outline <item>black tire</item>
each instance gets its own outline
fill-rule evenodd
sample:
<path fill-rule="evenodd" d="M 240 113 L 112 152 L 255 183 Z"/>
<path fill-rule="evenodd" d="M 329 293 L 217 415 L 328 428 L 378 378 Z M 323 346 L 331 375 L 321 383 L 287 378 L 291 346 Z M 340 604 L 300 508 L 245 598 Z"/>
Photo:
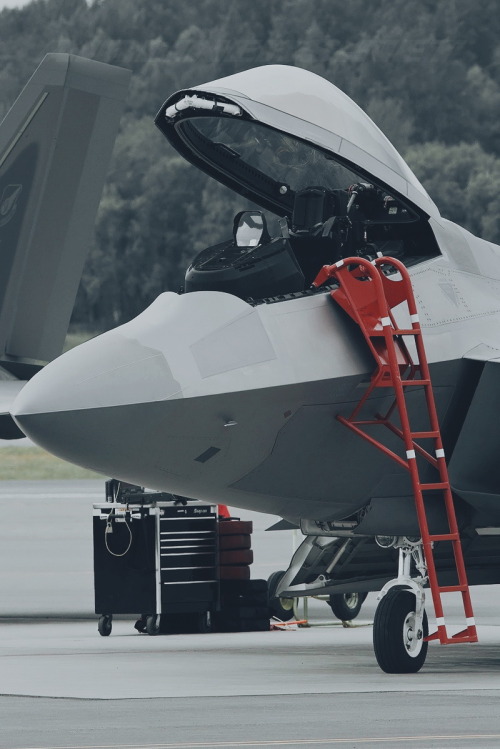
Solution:
<path fill-rule="evenodd" d="M 269 618 L 255 619 L 244 619 L 236 617 L 237 618 L 223 618 L 214 622 L 214 631 L 219 632 L 239 632 L 262 631 L 270 631 L 270 623 Z"/>
<path fill-rule="evenodd" d="M 220 610 L 223 615 L 231 618 L 238 617 L 242 619 L 249 619 L 270 618 L 268 606 L 267 605 L 261 606 L 244 605 L 238 606 L 226 606 Z"/>
<path fill-rule="evenodd" d="M 373 640 L 376 659 L 381 669 L 387 673 L 416 673 L 421 669 L 426 659 L 428 644 L 424 639 L 428 634 L 428 623 L 425 611 L 423 616 L 422 629 L 418 634 L 414 632 L 412 626 L 412 616 L 415 610 L 415 595 L 407 590 L 392 588 L 382 598 L 375 612 L 373 631 Z"/>
<path fill-rule="evenodd" d="M 167 634 L 179 634 L 184 633 L 184 622 L 183 615 L 179 614 L 162 614 L 160 618 L 160 634 L 166 635 Z"/>
<path fill-rule="evenodd" d="M 355 593 L 334 594 L 330 595 L 328 603 L 335 617 L 342 621 L 350 621 L 356 618 L 360 612 L 363 603 L 368 593 L 353 592 Z"/>
<path fill-rule="evenodd" d="M 277 571 L 272 573 L 268 580 L 268 604 L 271 616 L 274 616 L 283 621 L 288 621 L 292 619 L 294 615 L 294 598 L 283 598 L 276 596 L 276 591 L 279 584 L 285 573 L 284 571 Z"/>
<path fill-rule="evenodd" d="M 220 580 L 220 598 L 221 608 L 228 606 L 240 606 L 245 605 L 264 606 L 268 606 L 268 585 L 266 580 L 255 580 L 252 579 L 243 581 Z"/>
<path fill-rule="evenodd" d="M 110 636 L 112 629 L 112 615 L 100 615 L 98 622 L 98 631 L 101 636 Z"/>
<path fill-rule="evenodd" d="M 159 626 L 161 634 L 184 634 L 207 633 L 211 631 L 211 612 L 205 611 L 203 612 L 193 612 L 162 615 Z"/>
<path fill-rule="evenodd" d="M 160 617 L 156 615 L 148 615 L 146 619 L 146 631 L 148 635 L 155 636 L 159 634 L 160 630 Z"/>

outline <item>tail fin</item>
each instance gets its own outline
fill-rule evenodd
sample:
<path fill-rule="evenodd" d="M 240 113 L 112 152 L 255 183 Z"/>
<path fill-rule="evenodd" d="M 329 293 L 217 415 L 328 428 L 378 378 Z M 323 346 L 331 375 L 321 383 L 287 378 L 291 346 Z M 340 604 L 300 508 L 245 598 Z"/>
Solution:
<path fill-rule="evenodd" d="M 72 55 L 55 53 L 45 57 L 0 125 L 0 366 L 5 374 L 26 380 L 46 363 L 61 353 L 82 271 L 86 253 L 91 242 L 95 218 L 130 76 L 130 71 Z"/>

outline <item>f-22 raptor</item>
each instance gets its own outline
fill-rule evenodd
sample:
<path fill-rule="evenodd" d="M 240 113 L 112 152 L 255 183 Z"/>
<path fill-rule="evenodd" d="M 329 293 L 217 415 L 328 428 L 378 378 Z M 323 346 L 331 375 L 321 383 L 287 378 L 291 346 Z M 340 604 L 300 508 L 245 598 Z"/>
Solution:
<path fill-rule="evenodd" d="M 385 671 L 419 671 L 428 646 L 422 591 L 427 582 L 412 485 L 406 467 L 348 429 L 338 417 L 348 417 L 360 400 L 374 369 L 373 357 L 358 326 L 330 297 L 336 285 L 314 286 L 320 269 L 356 257 L 370 264 L 380 257 L 395 257 L 408 271 L 417 303 L 469 584 L 500 583 L 500 484 L 496 471 L 500 441 L 500 248 L 445 219 L 401 156 L 368 116 L 338 88 L 313 73 L 285 65 L 260 67 L 175 93 L 161 107 L 155 122 L 168 141 L 190 162 L 258 207 L 237 213 L 227 241 L 202 250 L 187 269 L 183 293 L 163 292 L 139 317 L 72 350 L 45 367 L 20 393 L 12 410 L 16 423 L 34 441 L 61 458 L 125 481 L 180 495 L 278 515 L 284 527 L 300 527 L 305 536 L 277 590 L 278 597 L 372 591 L 385 587 L 374 629 L 377 658 Z M 455 560 L 444 539 L 433 543 L 440 585 L 455 585 Z M 406 407 L 416 430 L 423 433 L 422 388 L 407 388 Z M 370 416 L 389 409 L 394 394 L 382 388 L 373 391 L 364 406 Z M 426 503 L 430 528 L 441 524 L 441 502 L 430 493 Z M 387 432 L 386 449 L 402 455 L 398 434 Z M 395 325 L 409 327 L 402 305 L 393 309 Z"/>

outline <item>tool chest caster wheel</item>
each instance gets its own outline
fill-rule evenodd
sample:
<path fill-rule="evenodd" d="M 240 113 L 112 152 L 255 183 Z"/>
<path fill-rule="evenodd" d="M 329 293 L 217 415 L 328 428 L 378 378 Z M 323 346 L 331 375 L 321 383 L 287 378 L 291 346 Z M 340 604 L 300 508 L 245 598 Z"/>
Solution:
<path fill-rule="evenodd" d="M 98 622 L 98 631 L 101 636 L 109 636 L 112 630 L 112 615 L 100 615 Z"/>
<path fill-rule="evenodd" d="M 139 633 L 146 633 L 146 621 L 147 617 L 143 615 L 141 615 L 139 619 L 135 622 L 134 627 Z"/>
<path fill-rule="evenodd" d="M 160 631 L 160 619 L 158 615 L 148 615 L 146 621 L 146 631 L 149 635 L 154 636 L 158 635 Z"/>

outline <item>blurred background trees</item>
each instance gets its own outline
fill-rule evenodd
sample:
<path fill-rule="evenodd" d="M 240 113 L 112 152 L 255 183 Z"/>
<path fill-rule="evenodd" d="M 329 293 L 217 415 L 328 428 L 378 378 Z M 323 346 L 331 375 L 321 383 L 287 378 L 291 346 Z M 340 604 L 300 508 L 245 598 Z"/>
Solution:
<path fill-rule="evenodd" d="M 278 63 L 302 66 L 331 80 L 363 107 L 400 151 L 446 216 L 485 238 L 500 244 L 500 17 L 497 0 L 448 0 L 438 3 L 433 0 L 292 0 L 140 0 L 35 0 L 21 9 L 0 11 L 0 118 L 4 115 L 46 52 L 68 52 L 133 69 L 133 78 L 98 217 L 95 240 L 89 254 L 73 316 L 73 322 L 99 331 L 128 320 L 139 312 L 163 290 L 178 290 L 189 260 L 201 249 L 230 236 L 232 215 L 243 206 L 242 201 L 183 161 L 156 129 L 152 120 L 164 100 L 174 91 L 262 64 Z"/>

